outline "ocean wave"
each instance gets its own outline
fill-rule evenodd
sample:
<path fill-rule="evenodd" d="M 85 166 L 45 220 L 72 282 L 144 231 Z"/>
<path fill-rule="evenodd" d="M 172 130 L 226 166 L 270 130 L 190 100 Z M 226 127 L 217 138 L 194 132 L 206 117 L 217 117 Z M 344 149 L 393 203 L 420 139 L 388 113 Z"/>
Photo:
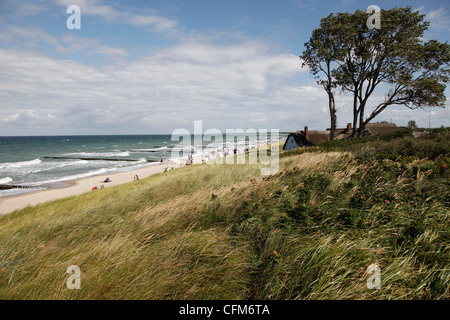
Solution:
<path fill-rule="evenodd" d="M 166 150 L 169 148 L 165 146 L 163 147 L 159 147 L 143 149 L 133 149 L 127 151 L 132 152 L 138 153 L 141 152 L 154 152 Z"/>
<path fill-rule="evenodd" d="M 94 170 L 83 173 L 67 176 L 62 177 L 54 179 L 51 179 L 43 181 L 29 183 L 29 185 L 35 186 L 39 186 L 44 184 L 48 184 L 67 181 L 72 180 L 86 178 L 117 170 L 114 168 L 102 168 L 100 169 Z"/>
<path fill-rule="evenodd" d="M 118 168 L 116 169 L 123 168 L 131 168 L 137 165 L 143 164 L 144 163 L 148 163 L 148 162 L 145 158 L 141 158 L 131 162 L 125 161 L 120 161 L 114 162 L 106 161 L 101 163 L 104 165 L 110 165 L 110 168 Z"/>
<path fill-rule="evenodd" d="M 127 151 L 116 151 L 112 152 L 88 152 L 68 153 L 62 155 L 64 156 L 68 156 L 73 157 L 71 156 L 90 157 L 127 157 L 131 154 Z"/>
<path fill-rule="evenodd" d="M 9 177 L 5 177 L 7 178 L 1 178 L 0 180 L 0 184 L 6 184 L 12 181 L 13 181 L 13 179 Z"/>
<path fill-rule="evenodd" d="M 187 151 L 191 151 L 195 149 L 193 146 L 187 145 L 182 145 L 180 146 L 174 146 L 172 149 L 172 151 L 179 151 L 183 150 Z"/>
<path fill-rule="evenodd" d="M 126 157 L 130 155 L 131 154 L 127 151 L 123 152 L 122 152 L 115 154 L 115 156 Z"/>
<path fill-rule="evenodd" d="M 27 172 L 30 173 L 36 173 L 48 171 L 56 169 L 64 168 L 64 167 L 80 165 L 89 164 L 89 161 L 85 160 L 78 160 L 74 161 L 67 162 L 57 163 L 59 162 L 52 164 L 54 163 L 47 163 L 52 166 L 45 168 L 41 168 Z"/>
<path fill-rule="evenodd" d="M 38 164 L 42 162 L 39 158 L 36 159 L 28 161 L 17 162 L 9 163 L 0 163 L 0 169 L 6 169 L 17 168 L 34 165 Z"/>

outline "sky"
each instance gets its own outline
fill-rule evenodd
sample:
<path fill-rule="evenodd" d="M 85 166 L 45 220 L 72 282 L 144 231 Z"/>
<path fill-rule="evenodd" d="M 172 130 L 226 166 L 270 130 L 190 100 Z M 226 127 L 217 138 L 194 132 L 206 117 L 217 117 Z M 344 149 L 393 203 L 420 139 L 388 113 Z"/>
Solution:
<path fill-rule="evenodd" d="M 436 39 L 442 42 L 449 41 L 450 27 L 450 4 L 447 0 L 433 1 L 357 1 L 349 0 L 327 1 L 293 0 L 187 0 L 129 1 L 79 0 L 0 0 L 0 136 L 48 135 L 135 134 L 171 133 L 176 129 L 183 128 L 193 131 L 194 121 L 202 121 L 202 129 L 243 129 L 293 131 L 307 126 L 311 129 L 323 130 L 329 127 L 328 98 L 299 58 L 314 28 L 319 27 L 320 19 L 331 13 L 365 10 L 372 4 L 384 9 L 409 6 L 425 14 L 430 26 L 424 36 L 425 40 Z M 403 106 L 391 106 L 373 120 L 392 122 L 404 126 L 412 119 L 421 127 L 450 126 L 450 102 L 446 102 L 446 108 L 410 110 Z M 338 128 L 352 121 L 352 98 L 339 92 L 336 96 Z M 68 29 L 67 22 L 74 12 L 66 10 L 71 4 L 80 7 L 80 29 Z M 384 99 L 385 91 L 380 90 L 368 101 L 369 110 Z M 448 87 L 445 94 L 450 97 Z"/>

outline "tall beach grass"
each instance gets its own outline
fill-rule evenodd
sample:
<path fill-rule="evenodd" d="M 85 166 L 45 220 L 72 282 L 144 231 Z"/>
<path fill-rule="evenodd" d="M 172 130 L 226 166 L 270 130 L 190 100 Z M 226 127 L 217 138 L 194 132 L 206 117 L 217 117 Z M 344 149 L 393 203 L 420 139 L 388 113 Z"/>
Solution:
<path fill-rule="evenodd" d="M 279 172 L 270 176 L 261 176 L 260 165 L 239 164 L 231 165 L 209 164 L 195 165 L 158 174 L 145 179 L 31 207 L 0 217 L 0 299 L 446 299 L 450 298 L 450 234 L 448 148 L 431 158 L 399 154 L 395 157 L 379 152 L 382 142 L 370 141 L 363 146 L 375 149 L 366 152 L 361 148 L 341 146 L 307 148 L 281 154 Z M 79 265 L 81 272 L 81 290 L 69 290 L 65 284 L 69 276 L 66 272 L 69 265 Z M 367 288 L 367 266 L 377 264 L 381 270 L 381 288 L 376 290 Z M 414 167 L 421 167 L 418 177 L 413 174 Z"/>

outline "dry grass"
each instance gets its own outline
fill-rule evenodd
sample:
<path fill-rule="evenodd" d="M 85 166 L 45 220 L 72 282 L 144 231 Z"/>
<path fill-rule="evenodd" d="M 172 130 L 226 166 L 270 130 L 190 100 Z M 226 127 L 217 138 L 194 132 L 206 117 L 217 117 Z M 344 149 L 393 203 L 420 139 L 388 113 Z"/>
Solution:
<path fill-rule="evenodd" d="M 350 153 L 316 151 L 283 156 L 280 160 L 280 171 L 272 176 L 261 176 L 259 165 L 200 165 L 174 170 L 132 183 L 28 208 L 0 218 L 0 298 L 7 299 L 391 299 L 449 298 L 449 211 L 442 179 L 425 170 L 418 181 L 412 181 L 409 175 L 410 165 L 398 167 L 396 161 L 364 163 L 356 161 Z M 368 290 L 366 268 L 373 263 L 379 264 L 382 271 L 382 290 Z M 68 290 L 66 268 L 77 264 L 81 270 L 81 290 Z"/>

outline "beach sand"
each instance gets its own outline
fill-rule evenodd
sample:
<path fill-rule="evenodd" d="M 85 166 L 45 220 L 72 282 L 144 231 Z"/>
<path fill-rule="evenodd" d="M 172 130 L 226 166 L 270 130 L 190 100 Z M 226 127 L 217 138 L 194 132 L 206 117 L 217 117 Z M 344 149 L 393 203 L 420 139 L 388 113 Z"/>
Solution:
<path fill-rule="evenodd" d="M 69 181 L 65 181 L 67 186 L 60 188 L 53 188 L 35 191 L 8 197 L 0 198 L 0 215 L 10 213 L 16 210 L 50 201 L 80 194 L 91 191 L 95 186 L 99 187 L 103 185 L 106 188 L 125 183 L 132 182 L 135 176 L 138 175 L 140 180 L 154 174 L 163 172 L 167 167 L 167 163 L 154 165 L 130 171 L 110 174 L 106 175 L 113 181 L 106 183 L 102 182 L 107 176 L 94 176 L 87 178 Z"/>

